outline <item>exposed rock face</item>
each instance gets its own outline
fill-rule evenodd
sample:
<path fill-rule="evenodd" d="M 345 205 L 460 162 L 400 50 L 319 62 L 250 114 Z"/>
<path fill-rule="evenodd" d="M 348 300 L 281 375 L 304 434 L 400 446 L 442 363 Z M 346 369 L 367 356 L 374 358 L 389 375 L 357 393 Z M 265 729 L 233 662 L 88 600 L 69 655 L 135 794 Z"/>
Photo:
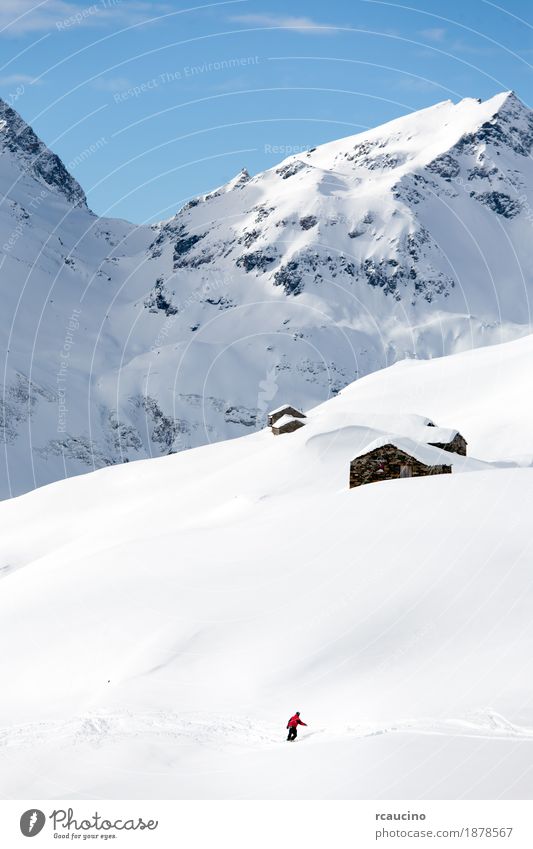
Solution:
<path fill-rule="evenodd" d="M 144 302 L 145 307 L 154 314 L 161 310 L 166 316 L 176 315 L 179 311 L 172 303 L 170 294 L 165 286 L 162 278 L 158 278 L 155 283 L 149 295 Z"/>
<path fill-rule="evenodd" d="M 478 202 L 482 203 L 487 206 L 496 213 L 506 218 L 513 218 L 520 213 L 521 206 L 518 200 L 514 200 L 511 196 L 503 192 L 493 190 L 480 193 L 472 192 L 471 196 L 475 198 Z"/>

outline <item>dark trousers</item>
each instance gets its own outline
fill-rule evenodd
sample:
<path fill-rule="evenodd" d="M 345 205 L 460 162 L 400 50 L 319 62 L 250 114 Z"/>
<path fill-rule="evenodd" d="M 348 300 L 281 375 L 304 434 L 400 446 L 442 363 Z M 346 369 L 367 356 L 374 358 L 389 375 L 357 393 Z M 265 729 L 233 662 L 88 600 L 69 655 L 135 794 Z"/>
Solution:
<path fill-rule="evenodd" d="M 297 727 L 292 725 L 289 729 L 289 733 L 287 739 L 288 741 L 292 741 L 296 739 L 297 735 Z"/>

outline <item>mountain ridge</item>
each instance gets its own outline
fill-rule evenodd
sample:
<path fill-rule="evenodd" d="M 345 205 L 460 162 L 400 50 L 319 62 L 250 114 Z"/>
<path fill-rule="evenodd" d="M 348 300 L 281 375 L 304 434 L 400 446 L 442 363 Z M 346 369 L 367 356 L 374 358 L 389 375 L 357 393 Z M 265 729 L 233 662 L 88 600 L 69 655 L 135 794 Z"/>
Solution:
<path fill-rule="evenodd" d="M 88 209 L 85 193 L 79 184 L 66 168 L 61 159 L 46 146 L 38 137 L 33 130 L 12 107 L 0 98 L 0 154 L 8 151 L 23 163 L 23 167 L 28 168 L 34 177 L 48 187 L 57 190 L 70 202 L 77 206 L 81 206 Z"/>

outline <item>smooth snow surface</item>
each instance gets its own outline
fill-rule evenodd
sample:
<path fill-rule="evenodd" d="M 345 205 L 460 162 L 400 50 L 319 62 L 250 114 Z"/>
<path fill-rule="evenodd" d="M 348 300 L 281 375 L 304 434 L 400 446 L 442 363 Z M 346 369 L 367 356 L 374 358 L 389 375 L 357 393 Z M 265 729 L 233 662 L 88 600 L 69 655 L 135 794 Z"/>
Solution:
<path fill-rule="evenodd" d="M 533 792 L 533 591 L 531 509 L 533 493 L 531 372 L 533 336 L 436 361 L 401 363 L 349 386 L 338 397 L 308 412 L 307 426 L 280 439 L 269 430 L 160 459 L 131 463 L 60 482 L 0 505 L 0 621 L 2 698 L 0 702 L 0 792 L 6 797 L 391 798 L 530 798 Z M 469 442 L 469 455 L 451 475 L 383 482 L 347 490 L 349 461 L 363 445 L 391 433 L 409 440 L 429 423 L 460 430 Z M 297 708 L 306 723 L 295 744 L 286 743 L 285 723 Z"/>

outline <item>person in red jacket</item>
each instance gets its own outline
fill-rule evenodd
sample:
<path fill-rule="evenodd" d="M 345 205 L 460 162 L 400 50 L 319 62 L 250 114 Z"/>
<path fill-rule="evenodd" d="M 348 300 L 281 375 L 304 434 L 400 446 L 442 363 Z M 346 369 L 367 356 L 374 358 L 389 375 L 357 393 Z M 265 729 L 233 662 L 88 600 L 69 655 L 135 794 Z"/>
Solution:
<path fill-rule="evenodd" d="M 296 712 L 289 720 L 287 726 L 289 733 L 287 739 L 288 741 L 292 741 L 296 739 L 297 735 L 297 729 L 298 725 L 307 726 L 307 724 L 300 719 L 300 712 Z"/>

